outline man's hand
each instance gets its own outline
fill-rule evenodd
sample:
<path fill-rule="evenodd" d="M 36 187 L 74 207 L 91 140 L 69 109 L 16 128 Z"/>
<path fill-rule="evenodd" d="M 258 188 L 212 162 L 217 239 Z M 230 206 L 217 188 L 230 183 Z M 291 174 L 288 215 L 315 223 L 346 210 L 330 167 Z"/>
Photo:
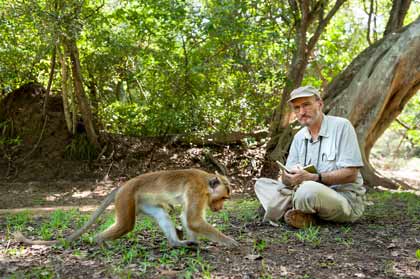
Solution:
<path fill-rule="evenodd" d="M 283 171 L 282 178 L 283 183 L 288 186 L 293 186 L 301 184 L 304 181 L 312 180 L 313 181 L 317 181 L 318 177 L 318 175 L 316 174 L 310 173 L 304 170 L 299 166 L 295 166 L 297 167 L 292 168 L 290 173 Z"/>
<path fill-rule="evenodd" d="M 322 183 L 326 185 L 333 185 L 338 184 L 353 183 L 356 181 L 358 173 L 358 168 L 354 167 L 347 167 L 336 170 L 322 173 Z M 313 174 L 304 170 L 299 166 L 295 166 L 297 167 L 292 168 L 290 173 L 283 172 L 282 177 L 282 181 L 285 185 L 290 186 L 294 186 L 300 184 L 304 181 L 318 181 L 318 174 Z"/>

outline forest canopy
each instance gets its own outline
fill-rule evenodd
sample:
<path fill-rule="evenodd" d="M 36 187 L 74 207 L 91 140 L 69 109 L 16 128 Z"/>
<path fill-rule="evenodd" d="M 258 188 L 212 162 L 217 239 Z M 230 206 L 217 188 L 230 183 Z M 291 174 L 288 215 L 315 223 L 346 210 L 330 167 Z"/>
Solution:
<path fill-rule="evenodd" d="M 78 114 L 73 93 L 75 85 L 68 83 L 64 70 L 67 66 L 67 75 L 73 75 L 71 53 L 74 48 L 80 62 L 80 78 L 94 117 L 103 131 L 140 136 L 149 136 L 173 134 L 196 135 L 235 131 L 246 132 L 268 128 L 274 110 L 280 102 L 282 89 L 287 83 L 287 70 L 291 62 L 291 54 L 296 47 L 295 30 L 291 27 L 297 19 L 293 17 L 292 7 L 280 1 L 185 1 L 163 0 L 127 1 L 0 1 L 0 86 L 3 97 L 23 84 L 30 82 L 37 82 L 47 86 L 50 80 L 52 94 L 59 94 L 65 90 L 69 91 L 67 97 L 71 113 Z M 392 2 L 380 1 L 345 1 L 322 34 L 314 50 L 310 55 L 303 82 L 323 88 L 355 58 L 367 46 L 382 37 L 385 31 Z M 404 25 L 414 21 L 420 13 L 420 2 L 413 1 L 405 19 Z M 325 5 L 334 6 L 328 0 Z"/>

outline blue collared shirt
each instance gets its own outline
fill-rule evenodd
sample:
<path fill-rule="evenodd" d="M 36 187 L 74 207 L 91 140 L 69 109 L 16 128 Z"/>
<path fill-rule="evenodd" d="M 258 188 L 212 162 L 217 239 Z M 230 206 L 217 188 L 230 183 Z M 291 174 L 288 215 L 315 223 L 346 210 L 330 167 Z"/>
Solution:
<path fill-rule="evenodd" d="M 317 140 L 313 141 L 311 136 L 307 127 L 303 127 L 294 137 L 289 153 L 286 164 L 287 167 L 293 167 L 299 164 L 302 166 L 312 164 L 317 168 L 318 172 L 327 172 L 347 167 L 363 167 L 363 162 L 355 130 L 349 120 L 339 117 L 323 115 L 320 132 Z M 359 170 L 356 182 L 347 184 L 329 186 L 339 191 L 352 191 L 360 195 L 364 194 L 366 190 L 363 186 L 363 180 Z"/>

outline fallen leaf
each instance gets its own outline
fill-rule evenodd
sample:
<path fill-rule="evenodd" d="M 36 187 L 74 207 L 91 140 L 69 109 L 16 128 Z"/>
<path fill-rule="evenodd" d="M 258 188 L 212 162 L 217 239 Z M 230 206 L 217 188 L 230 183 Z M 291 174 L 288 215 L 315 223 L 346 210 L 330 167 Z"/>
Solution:
<path fill-rule="evenodd" d="M 35 250 L 44 250 L 48 249 L 48 246 L 44 245 L 32 245 L 31 248 Z"/>
<path fill-rule="evenodd" d="M 397 257 L 401 254 L 397 251 L 392 251 L 391 254 L 393 257 Z"/>
<path fill-rule="evenodd" d="M 246 254 L 245 259 L 250 260 L 255 260 L 253 261 L 257 260 L 260 260 L 264 258 L 260 255 L 258 254 L 250 254 L 248 255 L 247 256 Z"/>
<path fill-rule="evenodd" d="M 393 243 L 392 243 L 388 245 L 387 248 L 388 249 L 392 249 L 398 247 Z"/>
<path fill-rule="evenodd" d="M 159 273 L 163 276 L 171 276 L 169 277 L 177 275 L 180 272 L 173 270 L 171 270 L 159 269 Z"/>

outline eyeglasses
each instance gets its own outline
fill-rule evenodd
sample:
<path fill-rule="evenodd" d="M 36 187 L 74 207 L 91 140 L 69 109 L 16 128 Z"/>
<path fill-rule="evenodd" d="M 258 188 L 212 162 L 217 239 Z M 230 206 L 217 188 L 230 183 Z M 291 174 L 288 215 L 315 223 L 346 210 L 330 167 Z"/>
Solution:
<path fill-rule="evenodd" d="M 300 105 L 294 106 L 292 106 L 293 111 L 296 113 L 300 112 L 301 108 L 302 109 L 305 111 L 306 111 L 312 108 L 312 107 L 315 102 L 305 102 Z"/>

